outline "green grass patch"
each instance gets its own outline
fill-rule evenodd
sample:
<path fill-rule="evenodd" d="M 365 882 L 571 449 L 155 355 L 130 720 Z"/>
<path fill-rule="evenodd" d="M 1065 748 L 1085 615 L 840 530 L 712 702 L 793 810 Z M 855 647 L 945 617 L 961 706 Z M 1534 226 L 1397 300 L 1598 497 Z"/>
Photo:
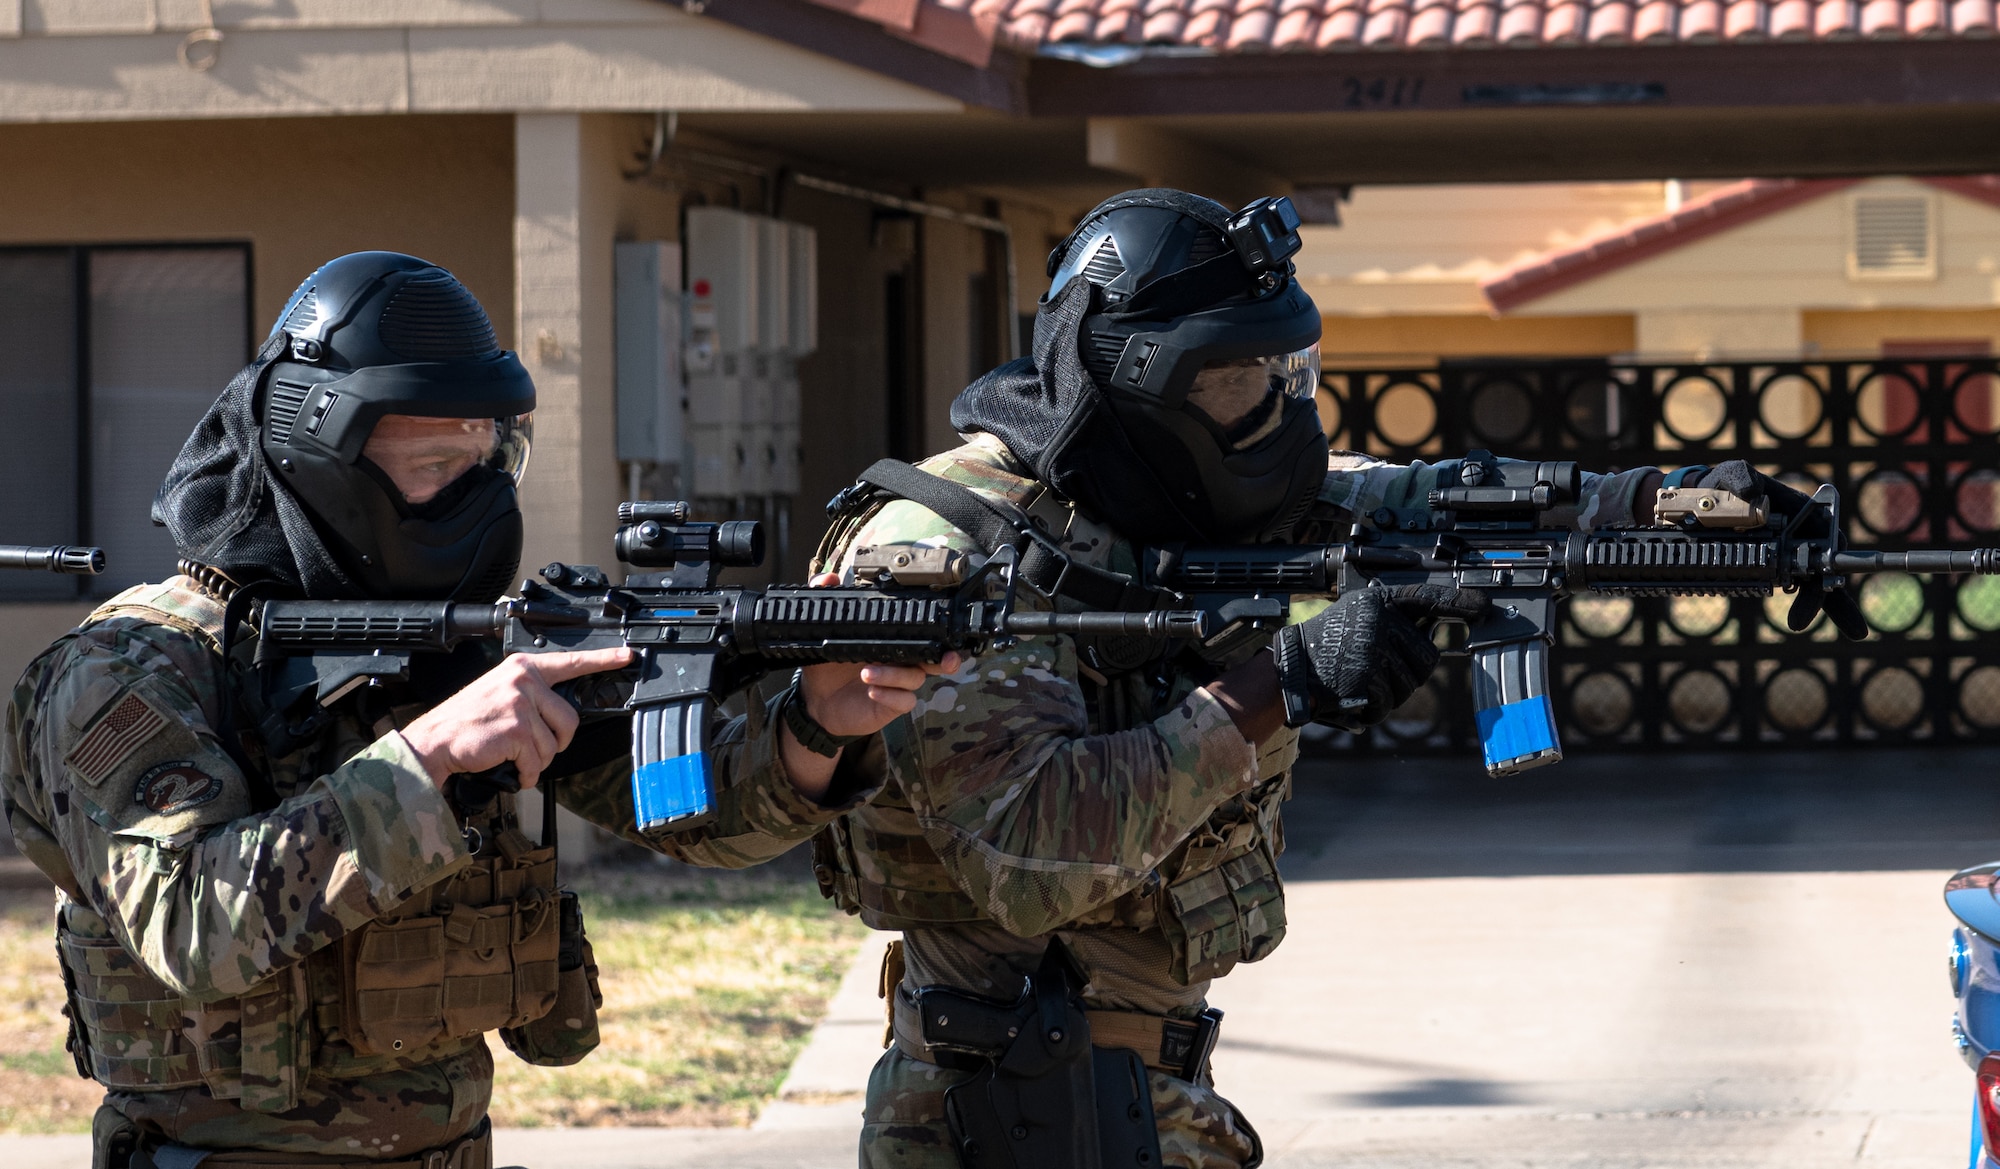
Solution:
<path fill-rule="evenodd" d="M 579 890 L 607 1001 L 599 1020 L 604 1044 L 573 1068 L 551 1069 L 523 1064 L 491 1037 L 497 1070 L 492 1117 L 501 1125 L 746 1125 L 772 1095 L 824 1009 L 866 928 L 836 910 L 797 872 L 710 873 L 649 865 L 565 875 Z M 49 898 L 38 896 L 0 900 L 0 1133 L 87 1132 L 102 1089 L 77 1076 L 64 1044 L 63 989 L 54 954 Z"/>

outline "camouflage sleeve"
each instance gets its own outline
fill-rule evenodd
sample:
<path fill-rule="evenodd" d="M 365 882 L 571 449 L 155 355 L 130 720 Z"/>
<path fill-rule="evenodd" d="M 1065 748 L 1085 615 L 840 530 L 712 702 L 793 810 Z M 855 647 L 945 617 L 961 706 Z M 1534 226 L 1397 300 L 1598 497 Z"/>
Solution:
<path fill-rule="evenodd" d="M 1429 493 L 1436 488 L 1441 472 L 1454 471 L 1460 460 L 1398 465 L 1353 452 L 1334 452 L 1329 458 L 1329 470 L 1317 500 L 1322 504 L 1330 505 L 1351 516 L 1364 516 L 1382 507 L 1405 509 L 1426 507 Z M 1576 507 L 1555 509 L 1550 516 L 1556 523 L 1582 530 L 1638 526 L 1633 505 L 1642 482 L 1657 469 L 1646 465 L 1611 474 L 1583 473 L 1582 495 Z"/>
<path fill-rule="evenodd" d="M 957 884 L 1005 929 L 1022 936 L 1040 935 L 1121 896 L 1135 886 L 1221 803 L 1251 786 L 1257 775 L 1256 754 L 1219 704 L 1198 690 L 1152 723 L 1115 733 L 1090 734 L 1071 641 L 1033 637 L 927 683 L 913 712 L 884 730 L 887 766 L 908 796 L 928 841 Z M 900 543 L 950 547 L 975 555 L 980 551 L 966 535 L 918 504 L 898 500 L 885 506 L 852 540 L 852 546 Z"/>
<path fill-rule="evenodd" d="M 841 794 L 837 803 L 822 805 L 796 791 L 778 753 L 778 723 L 775 697 L 768 703 L 752 703 L 749 714 L 729 720 L 713 736 L 708 753 L 716 789 L 716 818 L 690 831 L 641 834 L 636 826 L 629 757 L 578 774 L 556 784 L 558 802 L 587 820 L 637 844 L 696 866 L 743 868 L 766 862 L 790 850 L 846 811 L 874 795 L 881 779 L 855 774 L 864 747 L 850 747 L 844 754 L 832 790 Z"/>
<path fill-rule="evenodd" d="M 10 717 L 9 759 L 23 772 L 7 779 L 57 845 L 86 901 L 111 922 L 121 941 L 157 978 L 197 1001 L 233 996 L 397 905 L 466 862 L 469 855 L 442 796 L 400 734 L 392 733 L 268 811 L 255 811 L 243 773 L 212 732 L 196 684 L 128 622 L 91 630 L 23 684 Z M 162 636 L 182 636 L 158 627 L 142 627 Z"/>
<path fill-rule="evenodd" d="M 1249 788 L 1257 777 L 1256 754 L 1218 702 L 1197 689 L 1152 723 L 1113 733 L 1089 734 L 1083 695 L 1074 680 L 1074 654 L 1066 642 L 1037 637 L 928 683 L 911 715 L 883 732 L 892 771 L 906 793 L 930 844 L 957 884 L 1004 928 L 1020 936 L 1042 935 L 1133 889 L 1225 800 Z"/>

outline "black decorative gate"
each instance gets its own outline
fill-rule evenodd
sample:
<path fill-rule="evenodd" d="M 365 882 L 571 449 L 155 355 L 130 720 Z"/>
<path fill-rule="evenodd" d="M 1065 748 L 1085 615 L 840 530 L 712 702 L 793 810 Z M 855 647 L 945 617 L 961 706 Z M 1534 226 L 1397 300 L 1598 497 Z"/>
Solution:
<path fill-rule="evenodd" d="M 1989 546 L 2000 542 L 2000 375 L 1992 356 L 1877 360 L 1671 364 L 1606 361 L 1476 361 L 1422 369 L 1334 369 L 1323 375 L 1321 401 L 1336 448 L 1363 450 L 1396 462 L 1454 457 L 1475 446 L 1526 459 L 1574 459 L 1593 472 L 1650 464 L 1669 467 L 1741 457 L 1806 489 L 1827 481 L 1839 488 L 1849 539 L 1864 547 Z M 1791 635 L 1782 624 L 1789 599 L 1577 597 L 1566 604 L 1550 679 L 1566 748 L 1823 743 L 2000 741 L 2000 576 L 1960 580 L 1883 574 L 1863 583 L 1858 599 L 1875 632 L 1865 643 L 1844 642 L 1822 619 L 1806 635 Z M 1464 662 L 1452 662 L 1364 745 L 1339 736 L 1331 746 L 1408 750 L 1475 750 Z"/>

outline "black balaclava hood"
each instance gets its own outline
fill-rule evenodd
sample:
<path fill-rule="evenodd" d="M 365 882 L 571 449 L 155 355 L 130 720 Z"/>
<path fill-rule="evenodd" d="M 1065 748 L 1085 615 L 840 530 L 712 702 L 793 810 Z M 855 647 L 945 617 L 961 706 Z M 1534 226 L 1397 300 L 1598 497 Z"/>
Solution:
<path fill-rule="evenodd" d="M 289 594 L 318 598 L 346 598 L 366 595 L 330 553 L 300 502 L 273 472 L 261 453 L 255 399 L 268 366 L 287 355 L 289 340 L 281 332 L 267 341 L 252 363 L 234 377 L 199 422 L 169 470 L 153 506 L 153 519 L 167 528 L 184 558 L 218 569 L 239 583 L 270 582 Z"/>
<path fill-rule="evenodd" d="M 1327 447 L 1312 401 L 1287 400 L 1281 425 L 1247 449 L 1233 449 L 1226 434 L 1185 403 L 1186 386 L 1204 357 L 1275 356 L 1318 339 L 1318 314 L 1293 280 L 1287 263 L 1262 278 L 1235 259 L 1216 224 L 1221 206 L 1184 192 L 1147 190 L 1119 195 L 1091 212 L 1051 259 L 1052 273 L 1065 252 L 1072 275 L 1044 299 L 1036 317 L 1032 357 L 1010 362 L 976 380 L 953 403 L 951 418 L 955 430 L 993 433 L 1051 489 L 1129 538 L 1145 544 L 1259 542 L 1289 538 L 1324 479 Z M 1130 209 L 1152 218 L 1137 234 L 1181 217 L 1154 252 L 1165 266 L 1146 269 L 1135 253 L 1124 271 L 1095 264 L 1078 270 L 1073 240 L 1099 246 L 1087 232 L 1110 215 Z M 1194 337 L 1176 383 L 1179 401 L 1105 388 L 1122 351 L 1176 335 Z"/>

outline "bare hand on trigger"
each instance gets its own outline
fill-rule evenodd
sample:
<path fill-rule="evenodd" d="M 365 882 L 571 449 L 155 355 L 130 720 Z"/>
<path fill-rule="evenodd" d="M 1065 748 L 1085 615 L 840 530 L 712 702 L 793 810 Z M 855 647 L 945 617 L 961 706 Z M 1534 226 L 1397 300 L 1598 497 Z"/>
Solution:
<path fill-rule="evenodd" d="M 513 655 L 460 691 L 410 724 L 401 733 L 434 781 L 441 785 L 453 774 L 481 772 L 510 761 L 517 766 L 523 791 L 532 788 L 553 757 L 570 743 L 580 720 L 577 712 L 552 686 L 575 678 L 628 665 L 635 659 L 631 649 L 617 649 Z"/>

